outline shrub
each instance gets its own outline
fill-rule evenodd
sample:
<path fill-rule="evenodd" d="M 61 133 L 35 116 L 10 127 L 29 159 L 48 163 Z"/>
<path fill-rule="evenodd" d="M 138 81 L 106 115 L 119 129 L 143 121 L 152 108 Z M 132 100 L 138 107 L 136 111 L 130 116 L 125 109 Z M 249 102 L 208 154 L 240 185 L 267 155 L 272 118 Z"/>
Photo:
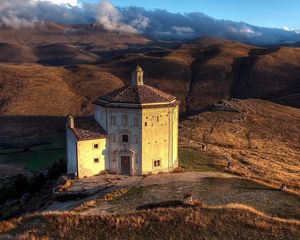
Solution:
<path fill-rule="evenodd" d="M 27 177 L 21 174 L 18 174 L 15 178 L 11 185 L 7 186 L 4 187 L 0 189 L 0 203 L 4 203 L 6 201 L 11 199 L 15 199 L 19 198 L 29 189 L 30 185 Z"/>
<path fill-rule="evenodd" d="M 15 178 L 11 185 L 6 186 L 0 189 L 0 204 L 3 203 L 8 200 L 21 198 L 24 193 L 35 193 L 41 190 L 46 182 L 46 178 L 43 174 L 35 175 L 29 178 L 21 174 L 20 174 L 15 177 Z"/>
<path fill-rule="evenodd" d="M 21 195 L 28 190 L 29 186 L 28 178 L 25 176 L 21 174 L 18 174 L 13 182 L 12 187 L 13 190 L 17 193 L 21 193 Z"/>
<path fill-rule="evenodd" d="M 57 161 L 52 164 L 48 169 L 48 176 L 50 179 L 54 179 L 59 177 L 62 173 L 63 174 L 67 172 L 67 164 L 65 160 L 64 159 L 60 159 L 57 163 Z"/>
<path fill-rule="evenodd" d="M 41 190 L 46 182 L 46 179 L 44 175 L 42 174 L 38 174 L 40 175 L 34 175 L 30 180 L 30 185 L 29 192 L 31 193 L 35 193 Z"/>

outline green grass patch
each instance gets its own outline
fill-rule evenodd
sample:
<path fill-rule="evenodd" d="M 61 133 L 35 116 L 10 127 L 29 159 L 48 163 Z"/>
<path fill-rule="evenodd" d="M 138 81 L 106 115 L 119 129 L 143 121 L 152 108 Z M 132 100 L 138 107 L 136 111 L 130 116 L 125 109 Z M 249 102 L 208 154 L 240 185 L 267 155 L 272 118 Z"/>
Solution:
<path fill-rule="evenodd" d="M 209 160 L 202 156 L 200 152 L 194 149 L 188 148 L 180 148 L 179 151 L 179 166 L 189 171 L 203 172 L 212 171 L 217 171 L 217 168 Z"/>
<path fill-rule="evenodd" d="M 32 172 L 37 172 L 43 169 L 45 169 L 56 161 L 57 161 L 61 158 L 65 159 L 66 155 L 65 150 L 49 150 L 33 151 L 29 150 L 31 151 L 14 153 L 6 155 L 6 160 L 4 161 L 10 164 L 21 164 L 23 165 Z"/>
<path fill-rule="evenodd" d="M 1 153 L 0 159 L 2 163 L 9 164 L 23 165 L 27 169 L 32 172 L 37 172 L 41 170 L 46 169 L 56 161 L 62 158 L 66 160 L 65 139 L 65 134 L 55 133 L 50 138 L 48 144 L 44 144 L 31 147 L 25 151 L 21 151 L 20 149 L 2 149 L 0 153 Z"/>
<path fill-rule="evenodd" d="M 66 144 L 66 142 L 65 135 L 60 133 L 55 133 L 49 138 L 49 142 L 48 144 L 44 144 L 31 147 L 30 150 L 34 150 L 32 151 L 39 150 L 45 150 L 54 149 L 65 148 Z"/>

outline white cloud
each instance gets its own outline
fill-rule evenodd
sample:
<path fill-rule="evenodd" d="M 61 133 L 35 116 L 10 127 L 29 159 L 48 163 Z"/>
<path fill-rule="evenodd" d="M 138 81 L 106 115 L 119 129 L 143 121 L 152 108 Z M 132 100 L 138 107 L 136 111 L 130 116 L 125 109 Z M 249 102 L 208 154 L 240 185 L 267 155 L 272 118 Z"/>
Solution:
<path fill-rule="evenodd" d="M 23 18 L 19 18 L 15 16 L 11 15 L 6 17 L 4 16 L 0 18 L 0 26 L 9 27 L 16 29 L 25 28 L 31 28 L 37 25 L 38 24 L 42 24 L 43 22 L 38 20 L 37 18 L 31 19 L 33 20 L 27 20 Z"/>
<path fill-rule="evenodd" d="M 173 26 L 171 29 L 178 35 L 189 35 L 194 33 L 195 32 L 194 29 L 190 28 L 192 27 L 182 26 Z"/>
<path fill-rule="evenodd" d="M 35 1 L 39 1 L 50 2 L 54 4 L 60 5 L 63 4 L 61 5 L 66 5 L 77 6 L 78 5 L 78 1 L 76 0 L 33 0 Z"/>
<path fill-rule="evenodd" d="M 118 9 L 108 0 L 102 0 L 100 4 L 98 5 L 97 10 L 97 24 L 101 25 L 106 29 L 110 31 L 115 31 L 131 33 L 138 33 L 137 29 L 129 25 L 122 23 L 122 15 Z"/>
<path fill-rule="evenodd" d="M 246 27 L 242 27 L 239 31 L 240 31 L 240 33 L 248 35 L 259 36 L 261 35 L 261 33 L 256 31 L 249 27 L 245 26 Z"/>
<path fill-rule="evenodd" d="M 139 15 L 138 13 L 137 18 L 133 19 L 129 24 L 130 25 L 136 29 L 140 32 L 142 32 L 149 26 L 151 21 L 150 20 L 150 19 L 140 14 Z"/>
<path fill-rule="evenodd" d="M 46 21 L 50 21 L 67 24 L 94 24 L 103 26 L 107 30 L 112 31 L 132 33 L 141 33 L 151 38 L 162 39 L 189 39 L 206 36 L 213 36 L 227 38 L 254 44 L 271 44 L 300 41 L 300 32 L 286 27 L 283 29 L 276 29 L 256 27 L 242 22 L 235 22 L 224 20 L 218 20 L 201 13 L 196 12 L 183 14 L 177 13 L 171 13 L 166 10 L 146 10 L 143 8 L 132 7 L 122 8 L 115 7 L 109 0 L 103 0 L 98 4 L 77 3 L 80 1 L 74 0 L 0 0 L 0 26 L 16 28 L 24 28 L 33 27 Z"/>

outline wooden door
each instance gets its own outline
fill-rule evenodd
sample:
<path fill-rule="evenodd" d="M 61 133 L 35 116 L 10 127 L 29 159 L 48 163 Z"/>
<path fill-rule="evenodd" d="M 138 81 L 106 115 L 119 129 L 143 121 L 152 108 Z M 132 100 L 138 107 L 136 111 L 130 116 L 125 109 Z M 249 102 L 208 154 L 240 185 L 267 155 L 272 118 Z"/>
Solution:
<path fill-rule="evenodd" d="M 128 175 L 130 175 L 130 156 L 121 156 L 121 174 Z"/>

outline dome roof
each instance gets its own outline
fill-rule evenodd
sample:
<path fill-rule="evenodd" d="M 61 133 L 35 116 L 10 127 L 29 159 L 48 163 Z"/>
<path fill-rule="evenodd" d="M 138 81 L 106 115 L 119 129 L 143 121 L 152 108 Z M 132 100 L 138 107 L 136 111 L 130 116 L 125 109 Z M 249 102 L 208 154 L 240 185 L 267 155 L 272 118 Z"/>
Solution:
<path fill-rule="evenodd" d="M 147 85 L 130 85 L 132 86 L 127 86 L 117 90 L 113 92 L 100 97 L 99 100 L 103 100 L 108 102 L 117 103 L 123 103 L 140 104 L 159 103 L 170 102 L 177 99 L 175 97 L 164 92 L 160 90 Z"/>
<path fill-rule="evenodd" d="M 94 102 L 94 104 L 103 106 L 112 107 L 140 108 L 145 108 L 147 103 L 147 107 L 158 107 L 159 105 L 163 106 L 170 105 L 179 105 L 180 102 L 175 99 L 177 98 L 173 96 L 153 87 L 143 84 L 143 71 L 139 64 L 136 68 L 136 73 L 133 73 L 132 78 L 132 84 L 124 87 L 100 97 Z M 126 106 L 122 106 L 122 104 L 126 104 Z M 132 104 L 132 106 L 128 106 L 128 104 Z"/>

